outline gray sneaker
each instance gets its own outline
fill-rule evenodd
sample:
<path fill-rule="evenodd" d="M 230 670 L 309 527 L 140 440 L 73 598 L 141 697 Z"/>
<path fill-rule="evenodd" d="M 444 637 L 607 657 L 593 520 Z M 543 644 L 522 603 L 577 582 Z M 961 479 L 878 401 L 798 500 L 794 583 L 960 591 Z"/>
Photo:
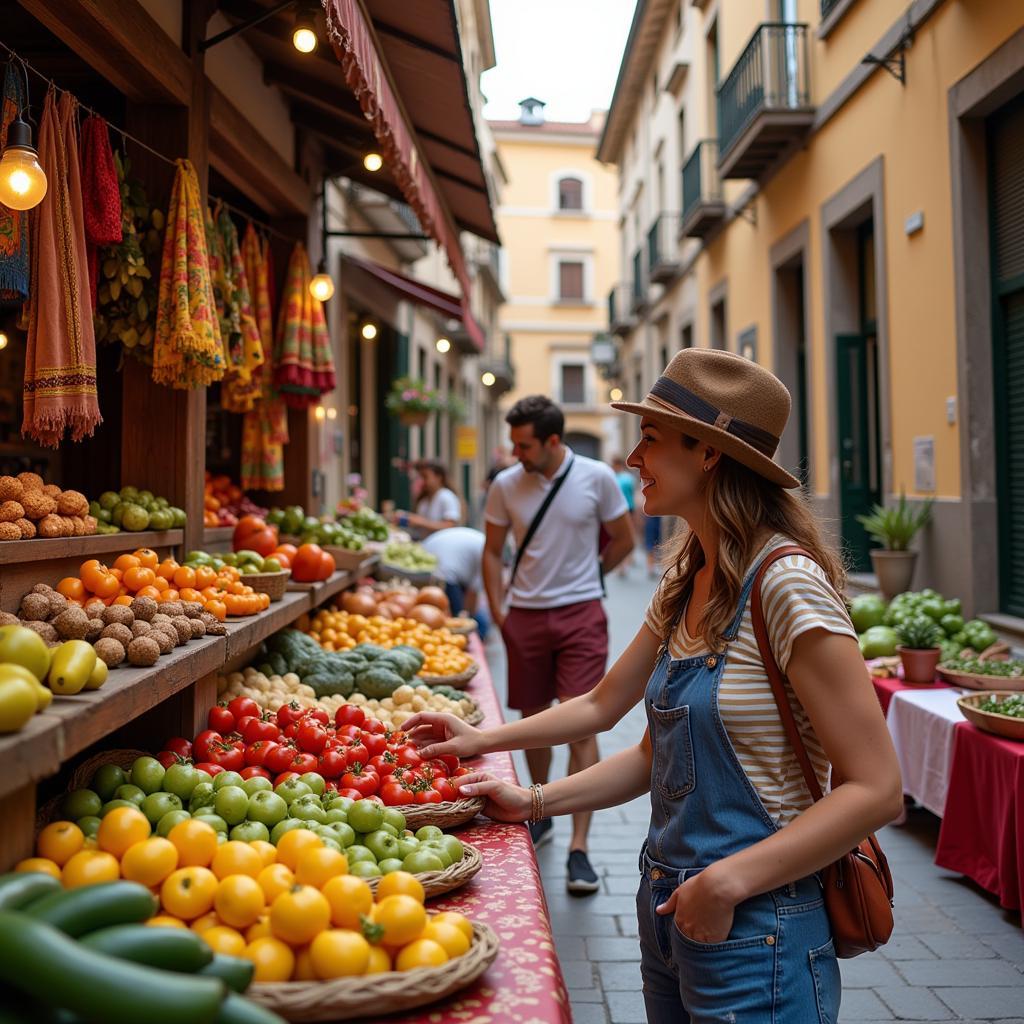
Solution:
<path fill-rule="evenodd" d="M 597 893 L 601 887 L 597 874 L 593 868 L 585 851 L 579 850 L 574 850 L 570 852 L 567 864 L 568 875 L 567 880 L 567 891 L 572 894 L 585 895 Z"/>
<path fill-rule="evenodd" d="M 537 821 L 528 823 L 529 831 L 535 847 L 538 848 L 545 843 L 551 840 L 553 836 L 553 823 L 551 817 L 545 817 Z"/>

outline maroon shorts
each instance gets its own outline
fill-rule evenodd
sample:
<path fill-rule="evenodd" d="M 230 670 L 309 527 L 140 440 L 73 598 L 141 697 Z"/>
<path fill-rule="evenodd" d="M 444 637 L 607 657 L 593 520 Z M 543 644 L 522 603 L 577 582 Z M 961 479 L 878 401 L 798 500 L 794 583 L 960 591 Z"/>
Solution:
<path fill-rule="evenodd" d="M 502 629 L 508 660 L 508 704 L 510 708 L 526 711 L 547 707 L 556 699 L 564 701 L 588 692 L 599 682 L 605 673 L 608 651 L 607 619 L 600 600 L 596 599 L 551 609 L 510 608 Z"/>

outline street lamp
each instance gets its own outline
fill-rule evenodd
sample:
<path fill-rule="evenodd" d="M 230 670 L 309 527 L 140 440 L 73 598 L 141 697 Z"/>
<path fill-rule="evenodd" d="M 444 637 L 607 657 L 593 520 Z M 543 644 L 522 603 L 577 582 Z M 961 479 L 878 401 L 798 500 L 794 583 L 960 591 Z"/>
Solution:
<path fill-rule="evenodd" d="M 493 386 L 496 382 L 496 376 L 490 371 L 485 371 L 480 378 L 483 385 L 489 388 Z"/>
<path fill-rule="evenodd" d="M 613 402 L 620 402 L 623 398 L 623 391 L 617 387 L 613 387 L 609 393 L 609 399 Z"/>
<path fill-rule="evenodd" d="M 318 42 L 316 31 L 315 12 L 319 9 L 319 5 L 307 2 L 301 2 L 295 16 L 292 39 L 294 48 L 300 53 L 307 54 L 314 52 L 317 48 Z"/>
<path fill-rule="evenodd" d="M 309 289 L 311 296 L 322 303 L 331 299 L 335 291 L 333 280 L 327 272 L 325 259 L 321 257 L 318 266 L 318 273 L 310 280 Z"/>
<path fill-rule="evenodd" d="M 448 338 L 442 337 L 437 339 L 435 345 L 438 352 L 442 354 L 450 352 L 451 344 Z"/>
<path fill-rule="evenodd" d="M 363 165 L 366 170 L 372 173 L 379 171 L 383 165 L 383 158 L 379 153 L 371 152 L 365 155 L 363 159 Z"/>
<path fill-rule="evenodd" d="M 364 322 L 361 328 L 361 335 L 364 340 L 371 341 L 377 338 L 378 332 L 378 327 L 374 322 L 369 320 Z"/>

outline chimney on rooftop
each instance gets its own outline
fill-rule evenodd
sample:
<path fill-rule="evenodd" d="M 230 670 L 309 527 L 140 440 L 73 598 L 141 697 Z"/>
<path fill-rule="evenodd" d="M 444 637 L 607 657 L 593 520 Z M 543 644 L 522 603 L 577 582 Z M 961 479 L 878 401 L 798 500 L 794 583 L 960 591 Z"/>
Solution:
<path fill-rule="evenodd" d="M 519 104 L 521 111 L 519 120 L 521 125 L 528 126 L 538 126 L 544 123 L 544 108 L 546 103 L 534 97 L 529 97 L 522 100 Z"/>

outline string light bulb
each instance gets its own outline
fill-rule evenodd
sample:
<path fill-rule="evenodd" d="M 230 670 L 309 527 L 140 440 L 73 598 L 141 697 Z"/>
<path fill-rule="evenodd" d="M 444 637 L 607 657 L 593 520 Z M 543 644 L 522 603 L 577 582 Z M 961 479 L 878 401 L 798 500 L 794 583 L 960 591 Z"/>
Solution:
<path fill-rule="evenodd" d="M 496 376 L 490 371 L 485 371 L 481 377 L 482 384 L 488 388 L 493 386 L 496 382 Z"/>
<path fill-rule="evenodd" d="M 312 297 L 322 303 L 331 299 L 335 292 L 334 283 L 326 268 L 326 260 L 322 256 L 318 265 L 317 274 L 310 280 L 309 291 Z"/>
<path fill-rule="evenodd" d="M 367 321 L 362 325 L 360 333 L 363 339 L 369 341 L 376 339 L 378 332 L 378 326 L 372 321 Z"/>
<path fill-rule="evenodd" d="M 621 401 L 623 397 L 623 393 L 621 389 L 622 388 L 614 387 L 609 391 L 609 397 L 611 401 L 616 402 Z"/>
<path fill-rule="evenodd" d="M 445 354 L 449 352 L 451 348 L 451 344 L 448 338 L 442 337 L 437 339 L 435 346 L 438 352 L 442 354 Z"/>
<path fill-rule="evenodd" d="M 9 342 L 8 336 L 4 332 L 0 332 L 0 351 L 6 348 Z"/>
<path fill-rule="evenodd" d="M 317 421 L 323 422 L 326 416 L 326 412 L 324 407 L 321 404 L 315 407 L 314 414 Z"/>
<path fill-rule="evenodd" d="M 307 54 L 314 52 L 318 45 L 318 39 L 316 31 L 315 12 L 320 4 L 300 3 L 295 18 L 292 39 L 294 48 L 300 53 Z"/>
<path fill-rule="evenodd" d="M 9 125 L 6 144 L 0 162 L 0 203 L 13 210 L 24 211 L 37 206 L 45 196 L 47 189 L 47 178 L 38 161 L 38 154 L 32 143 L 32 130 L 19 114 Z"/>
<path fill-rule="evenodd" d="M 381 169 L 384 163 L 383 158 L 379 153 L 371 152 L 365 155 L 363 159 L 363 165 L 366 170 L 374 174 Z"/>

